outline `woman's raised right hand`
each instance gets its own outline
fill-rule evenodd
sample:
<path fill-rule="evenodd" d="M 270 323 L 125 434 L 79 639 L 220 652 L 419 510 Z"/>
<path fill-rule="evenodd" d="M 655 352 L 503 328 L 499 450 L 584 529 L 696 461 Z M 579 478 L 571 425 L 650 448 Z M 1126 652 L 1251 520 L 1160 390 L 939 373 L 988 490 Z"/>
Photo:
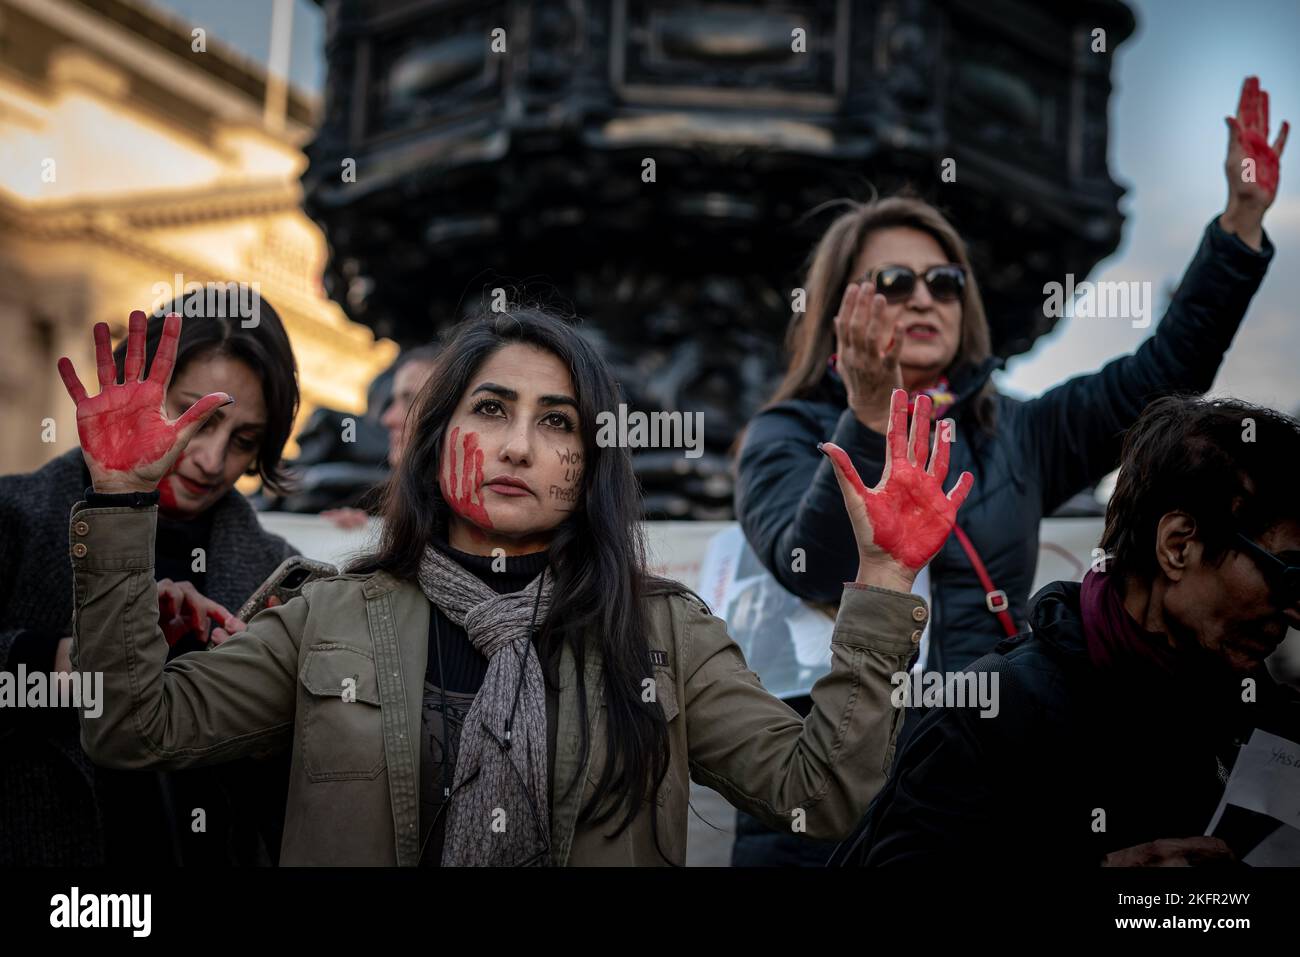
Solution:
<path fill-rule="evenodd" d="M 167 419 L 163 404 L 175 361 L 182 322 L 180 316 L 168 314 L 148 378 L 140 379 L 145 361 L 147 321 L 143 312 L 135 311 L 130 316 L 123 382 L 118 385 L 107 323 L 98 323 L 94 328 L 100 394 L 89 398 L 68 357 L 59 358 L 58 368 L 68 393 L 75 403 L 79 439 L 95 491 L 109 493 L 153 491 L 195 433 L 216 409 L 235 401 L 229 394 L 215 393 L 202 397 L 174 422 Z"/>
<path fill-rule="evenodd" d="M 971 473 L 964 470 L 949 493 L 943 490 L 948 471 L 952 428 L 940 422 L 931 451 L 930 438 L 931 399 L 924 395 L 917 398 L 909 439 L 907 393 L 900 388 L 891 396 L 890 421 L 886 437 L 888 453 L 880 481 L 873 489 L 866 488 L 846 451 L 831 443 L 821 443 L 818 448 L 832 460 L 859 551 L 859 582 L 908 592 L 920 569 L 942 548 L 956 522 L 956 515 L 974 483 Z"/>
<path fill-rule="evenodd" d="M 891 324 L 885 317 L 886 297 L 877 294 L 871 282 L 849 282 L 834 320 L 837 345 L 836 367 L 845 385 L 848 406 L 863 425 L 883 434 L 888 428 L 892 392 L 903 387 L 899 358 L 904 338 L 900 320 Z"/>

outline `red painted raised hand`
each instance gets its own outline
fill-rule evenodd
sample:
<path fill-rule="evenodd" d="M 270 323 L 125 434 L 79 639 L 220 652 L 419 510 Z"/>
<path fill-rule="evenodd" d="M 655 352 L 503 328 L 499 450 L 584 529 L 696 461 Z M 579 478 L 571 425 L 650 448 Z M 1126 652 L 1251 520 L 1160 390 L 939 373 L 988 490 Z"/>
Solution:
<path fill-rule="evenodd" d="M 194 434 L 216 409 L 235 400 L 225 392 L 203 396 L 176 421 L 167 420 L 163 402 L 173 370 L 181 326 L 180 316 L 168 315 L 148 378 L 141 380 L 145 357 L 147 320 L 143 312 L 135 311 L 130 317 L 123 383 L 117 384 L 108 326 L 99 322 L 94 328 L 100 394 L 89 398 L 68 357 L 59 358 L 58 368 L 66 389 L 76 405 L 78 431 L 84 456 L 95 490 L 103 492 L 152 491 Z"/>
<path fill-rule="evenodd" d="M 1228 116 L 1226 121 L 1231 131 L 1226 169 L 1230 188 L 1230 203 L 1233 199 L 1267 207 L 1276 195 L 1279 182 L 1280 160 L 1289 131 L 1289 124 L 1284 121 L 1273 145 L 1268 142 L 1269 124 L 1269 93 L 1260 89 L 1258 77 L 1246 77 L 1242 87 L 1236 119 Z M 1254 167 L 1254 182 L 1243 179 L 1243 159 L 1251 159 Z"/>
<path fill-rule="evenodd" d="M 951 492 L 945 494 L 942 487 L 948 472 L 949 449 L 941 430 L 937 433 L 927 469 L 925 464 L 929 450 L 931 399 L 923 395 L 917 398 L 909 449 L 907 393 L 900 389 L 892 392 L 887 440 L 888 453 L 880 481 L 874 489 L 866 489 L 847 454 L 836 445 L 827 442 L 819 447 L 831 458 L 853 527 L 863 569 L 884 569 L 886 580 L 899 580 L 909 588 L 916 573 L 937 553 L 952 530 L 958 509 L 965 500 L 974 480 L 969 472 L 963 472 Z"/>

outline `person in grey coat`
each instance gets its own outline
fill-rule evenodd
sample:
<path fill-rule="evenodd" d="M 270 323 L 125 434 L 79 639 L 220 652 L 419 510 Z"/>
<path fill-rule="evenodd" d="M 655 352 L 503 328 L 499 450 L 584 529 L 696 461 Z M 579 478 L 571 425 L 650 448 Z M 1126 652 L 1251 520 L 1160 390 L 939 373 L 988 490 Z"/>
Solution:
<path fill-rule="evenodd" d="M 79 447 L 26 474 L 0 477 L 0 672 L 15 694 L 0 697 L 0 866 L 132 864 L 270 864 L 277 857 L 287 770 L 283 755 L 270 755 L 216 770 L 161 774 L 95 768 L 80 747 L 76 708 L 27 706 L 27 686 L 59 671 L 69 671 L 74 597 L 67 531 L 68 514 L 91 482 Z M 174 304 L 174 311 L 187 316 L 166 405 L 184 410 L 194 389 L 204 394 L 218 388 L 237 397 L 236 404 L 206 424 L 163 484 L 163 510 L 154 544 L 160 616 L 173 656 L 204 652 L 210 635 L 215 644 L 243 625 L 232 615 L 294 549 L 280 537 L 263 530 L 252 507 L 233 485 L 243 474 L 258 474 L 269 487 L 282 486 L 286 478 L 281 457 L 298 405 L 296 363 L 284 328 L 269 304 L 261 301 L 255 326 L 240 320 L 234 296 L 207 316 L 202 292 Z M 151 318 L 133 313 L 132 326 L 147 328 L 147 360 L 151 365 L 161 336 L 165 309 Z M 122 347 L 102 375 L 121 376 L 125 355 Z"/>

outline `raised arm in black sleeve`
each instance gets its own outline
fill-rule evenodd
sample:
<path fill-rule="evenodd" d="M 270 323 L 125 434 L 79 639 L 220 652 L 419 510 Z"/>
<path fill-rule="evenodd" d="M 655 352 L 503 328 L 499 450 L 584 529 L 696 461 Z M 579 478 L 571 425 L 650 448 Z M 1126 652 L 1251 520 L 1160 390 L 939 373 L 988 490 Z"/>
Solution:
<path fill-rule="evenodd" d="M 1274 250 L 1266 234 L 1259 252 L 1219 227 L 1217 217 L 1209 226 L 1157 330 L 1134 353 L 1112 361 L 1095 373 L 1071 379 L 1023 405 L 1018 412 L 1026 418 L 1020 433 L 1028 444 L 1027 461 L 1037 464 L 1042 476 L 1043 510 L 1045 515 L 1117 466 L 1123 432 L 1133 423 L 1149 401 L 1172 392 L 1203 393 L 1209 389 L 1249 305 L 1262 280 Z"/>

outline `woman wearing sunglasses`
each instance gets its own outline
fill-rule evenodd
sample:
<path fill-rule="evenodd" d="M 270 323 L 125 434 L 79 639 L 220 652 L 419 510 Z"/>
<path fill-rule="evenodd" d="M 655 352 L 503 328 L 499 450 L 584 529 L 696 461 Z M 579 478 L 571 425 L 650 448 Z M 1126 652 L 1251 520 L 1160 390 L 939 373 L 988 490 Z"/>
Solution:
<path fill-rule="evenodd" d="M 173 422 L 159 410 L 181 321 L 170 321 L 149 378 L 140 380 L 140 342 L 129 345 L 124 384 L 102 379 L 100 394 L 89 397 L 66 358 L 59 367 L 73 401 L 93 492 L 73 509 L 71 555 L 77 589 L 77 666 L 104 674 L 103 715 L 82 718 L 82 739 L 96 761 L 129 768 L 210 765 L 262 749 L 291 748 L 292 766 L 280 861 L 287 864 L 682 864 L 685 859 L 690 777 L 772 824 L 825 840 L 846 836 L 883 782 L 900 717 L 890 701 L 892 675 L 905 667 L 927 614 L 922 599 L 908 593 L 916 573 L 945 539 L 972 480 L 964 474 L 945 495 L 949 444 L 929 441 L 928 399 L 921 399 L 909 443 L 906 395 L 897 392 L 889 425 L 890 467 L 873 490 L 863 487 L 842 449 L 824 446 L 838 467 L 847 514 L 861 543 L 859 567 L 843 587 L 830 674 L 818 683 L 806 721 L 765 691 L 720 622 L 680 585 L 647 574 L 640 532 L 641 505 L 628 449 L 601 446 L 597 418 L 622 400 L 611 372 L 594 348 L 567 323 L 531 309 L 515 308 L 466 323 L 440 353 L 414 410 L 407 446 L 387 491 L 383 540 L 350 574 L 309 585 L 300 597 L 264 612 L 215 650 L 164 664 L 165 642 L 148 608 L 157 483 L 198 427 L 231 397 L 208 394 Z"/>
<path fill-rule="evenodd" d="M 1237 118 L 1228 118 L 1227 208 L 1210 223 L 1158 330 L 1134 354 L 1114 360 L 1095 374 L 1076 377 L 1028 403 L 999 394 L 989 378 L 997 363 L 991 355 L 989 327 L 964 242 L 940 212 L 919 199 L 896 197 L 852 207 L 832 223 L 812 254 L 806 281 L 808 311 L 794 316 L 786 339 L 792 358 L 774 397 L 749 425 L 739 459 L 736 510 L 749 542 L 767 569 L 792 592 L 810 601 L 833 602 L 853 567 L 855 551 L 832 470 L 812 449 L 817 441 L 832 441 L 848 451 L 868 482 L 880 474 L 885 458 L 884 431 L 892 389 L 932 397 L 936 417 L 949 419 L 957 437 L 953 460 L 977 476 L 980 490 L 963 511 L 960 523 L 928 568 L 933 617 L 921 650 L 924 669 L 957 671 L 1021 628 L 1035 571 L 1040 520 L 1117 466 L 1121 435 L 1153 397 L 1174 392 L 1200 393 L 1208 389 L 1274 253 L 1261 221 L 1274 199 L 1287 126 L 1268 144 L 1268 97 L 1252 76 L 1243 85 Z M 1244 159 L 1257 174 L 1243 179 Z"/>

